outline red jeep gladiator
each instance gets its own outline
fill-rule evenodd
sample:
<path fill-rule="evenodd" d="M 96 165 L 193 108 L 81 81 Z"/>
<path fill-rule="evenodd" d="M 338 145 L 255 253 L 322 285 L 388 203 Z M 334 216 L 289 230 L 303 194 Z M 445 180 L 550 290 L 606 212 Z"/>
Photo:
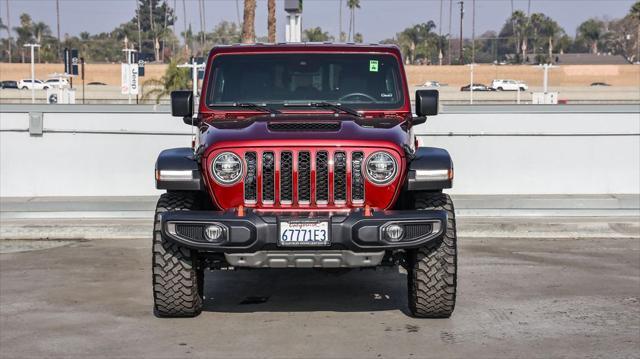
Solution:
<path fill-rule="evenodd" d="M 157 203 L 153 240 L 153 290 L 155 314 L 162 317 L 198 316 L 203 306 L 204 270 L 254 268 L 371 268 L 379 266 L 403 266 L 407 271 L 408 307 L 413 316 L 428 318 L 450 317 L 455 305 L 457 260 L 455 216 L 452 200 L 441 190 L 452 187 L 453 165 L 447 150 L 418 146 L 412 127 L 425 122 L 426 116 L 438 114 L 438 91 L 421 89 L 415 93 L 415 112 L 413 116 L 407 82 L 399 49 L 391 45 L 303 44 L 238 45 L 215 47 L 209 54 L 197 111 L 191 91 L 176 91 L 171 94 L 172 115 L 199 129 L 194 148 L 178 148 L 161 151 L 156 163 L 156 188 L 166 190 Z"/>

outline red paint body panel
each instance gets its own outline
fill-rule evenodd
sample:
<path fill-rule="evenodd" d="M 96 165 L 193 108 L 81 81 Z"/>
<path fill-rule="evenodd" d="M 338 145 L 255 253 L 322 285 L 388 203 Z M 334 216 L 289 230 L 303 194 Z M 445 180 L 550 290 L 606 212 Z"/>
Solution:
<path fill-rule="evenodd" d="M 412 116 L 406 78 L 399 49 L 391 46 L 302 44 L 282 45 L 261 45 L 216 47 L 210 52 L 208 61 L 210 65 L 216 56 L 228 54 L 277 53 L 366 53 L 389 54 L 397 59 L 401 75 L 404 103 L 398 108 L 368 110 L 362 111 L 364 119 L 357 120 L 350 116 L 335 116 L 332 111 L 300 108 L 283 110 L 283 115 L 267 116 L 262 112 L 244 109 L 213 109 L 207 107 L 204 100 L 199 103 L 199 116 L 203 121 L 200 130 L 200 144 L 205 148 L 201 162 L 203 177 L 214 204 L 221 209 L 232 209 L 242 205 L 260 210 L 292 212 L 301 211 L 346 211 L 367 206 L 378 210 L 389 209 L 395 204 L 405 180 L 406 170 L 405 147 L 413 147 L 414 137 L 403 122 Z M 232 185 L 222 185 L 214 181 L 211 171 L 211 164 L 215 156 L 224 151 L 232 151 L 244 159 L 245 151 L 257 152 L 257 169 L 261 168 L 261 153 L 266 150 L 275 152 L 275 197 L 273 203 L 262 201 L 261 194 L 263 180 L 260 169 L 256 180 L 257 198 L 256 203 L 245 203 L 244 180 Z M 387 185 L 376 185 L 365 179 L 365 200 L 361 202 L 351 201 L 351 151 L 362 151 L 366 157 L 379 150 L 388 151 L 398 163 L 397 176 Z M 315 153 L 322 150 L 327 151 L 332 159 L 334 151 L 345 151 L 347 155 L 346 189 L 347 193 L 345 203 L 335 201 L 333 197 L 333 170 L 329 170 L 329 199 L 326 204 L 316 202 L 315 194 L 316 171 L 315 164 Z M 310 185 L 311 193 L 309 203 L 300 203 L 296 200 L 299 196 L 298 189 L 299 178 L 298 161 L 293 160 L 292 191 L 293 203 L 282 203 L 280 196 L 280 151 L 290 151 L 295 154 L 301 151 L 309 151 L 311 155 Z M 340 128 L 336 131 L 274 131 L 269 129 L 268 123 L 277 121 L 296 122 L 320 122 L 325 121 L 340 122 Z M 377 128 L 367 125 L 367 120 L 375 118 L 390 118 L 391 126 Z M 201 99 L 206 98 L 211 69 L 206 67 Z M 246 173 L 245 165 L 242 179 Z"/>

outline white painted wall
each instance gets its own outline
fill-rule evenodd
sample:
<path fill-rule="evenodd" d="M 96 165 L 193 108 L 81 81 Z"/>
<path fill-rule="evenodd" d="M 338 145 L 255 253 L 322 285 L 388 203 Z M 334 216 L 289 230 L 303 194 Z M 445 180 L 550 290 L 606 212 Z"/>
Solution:
<path fill-rule="evenodd" d="M 578 113 L 522 114 L 495 114 L 442 114 L 429 120 L 427 124 L 417 130 L 422 145 L 446 148 L 453 158 L 455 174 L 453 193 L 460 194 L 595 194 L 640 193 L 640 113 L 587 114 Z M 455 136 L 446 136 L 451 132 Z"/>
<path fill-rule="evenodd" d="M 429 123 L 416 129 L 424 145 L 447 148 L 453 156 L 455 167 L 455 181 L 452 193 L 461 194 L 599 194 L 640 193 L 640 111 L 632 113 L 475 113 L 445 113 L 429 119 Z M 44 113 L 44 136 L 35 137 L 28 134 L 29 121 L 27 112 L 0 112 L 0 197 L 43 196 L 133 196 L 158 194 L 154 187 L 154 164 L 158 153 L 165 148 L 189 146 L 191 128 L 165 113 Z M 72 131 L 87 131 L 96 133 L 72 133 Z M 67 131 L 71 133 L 54 133 L 46 131 Z"/>

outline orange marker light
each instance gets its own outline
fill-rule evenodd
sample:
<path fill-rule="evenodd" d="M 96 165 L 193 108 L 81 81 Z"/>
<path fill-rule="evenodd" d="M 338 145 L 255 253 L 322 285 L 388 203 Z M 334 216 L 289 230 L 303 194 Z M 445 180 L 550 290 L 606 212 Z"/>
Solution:
<path fill-rule="evenodd" d="M 364 216 L 368 217 L 372 216 L 372 212 L 371 207 L 367 204 L 366 206 L 365 204 L 364 211 Z"/>

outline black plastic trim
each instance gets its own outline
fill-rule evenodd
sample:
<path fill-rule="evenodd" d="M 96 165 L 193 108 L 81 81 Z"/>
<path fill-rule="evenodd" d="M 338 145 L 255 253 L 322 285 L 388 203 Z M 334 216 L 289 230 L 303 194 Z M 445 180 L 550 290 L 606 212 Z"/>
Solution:
<path fill-rule="evenodd" d="M 453 179 L 439 180 L 420 180 L 416 179 L 416 171 L 421 170 L 440 170 L 453 171 L 453 163 L 450 155 L 445 149 L 430 147 L 419 147 L 415 153 L 415 158 L 409 164 L 409 169 L 407 177 L 407 190 L 411 191 L 430 190 L 438 190 L 452 187 Z"/>
<path fill-rule="evenodd" d="M 248 210 L 243 217 L 237 216 L 236 212 L 194 211 L 170 211 L 161 214 L 162 235 L 189 248 L 220 253 L 244 253 L 265 250 L 315 250 L 319 249 L 338 250 L 351 250 L 355 252 L 362 252 L 377 250 L 416 248 L 432 241 L 440 240 L 446 228 L 447 218 L 447 211 L 435 210 L 413 211 L 388 211 L 374 212 L 372 216 L 366 216 L 360 211 L 343 214 L 331 214 L 320 212 L 313 212 L 296 215 L 287 213 L 260 213 Z M 279 222 L 287 218 L 293 220 L 320 219 L 329 221 L 331 237 L 329 246 L 278 246 Z M 217 223 L 227 226 L 230 232 L 228 241 L 222 244 L 188 241 L 167 231 L 167 224 L 180 222 L 199 223 Z M 379 229 L 387 223 L 409 221 L 415 223 L 432 223 L 436 221 L 440 221 L 440 231 L 410 242 L 386 242 L 379 238 Z"/>
<path fill-rule="evenodd" d="M 162 151 L 159 155 L 155 165 L 156 173 L 156 189 L 177 190 L 200 191 L 205 190 L 198 162 L 195 160 L 193 150 L 187 147 L 185 148 L 175 148 Z M 192 175 L 190 179 L 178 180 L 162 180 L 158 175 L 162 170 L 179 171 L 191 171 Z"/>

